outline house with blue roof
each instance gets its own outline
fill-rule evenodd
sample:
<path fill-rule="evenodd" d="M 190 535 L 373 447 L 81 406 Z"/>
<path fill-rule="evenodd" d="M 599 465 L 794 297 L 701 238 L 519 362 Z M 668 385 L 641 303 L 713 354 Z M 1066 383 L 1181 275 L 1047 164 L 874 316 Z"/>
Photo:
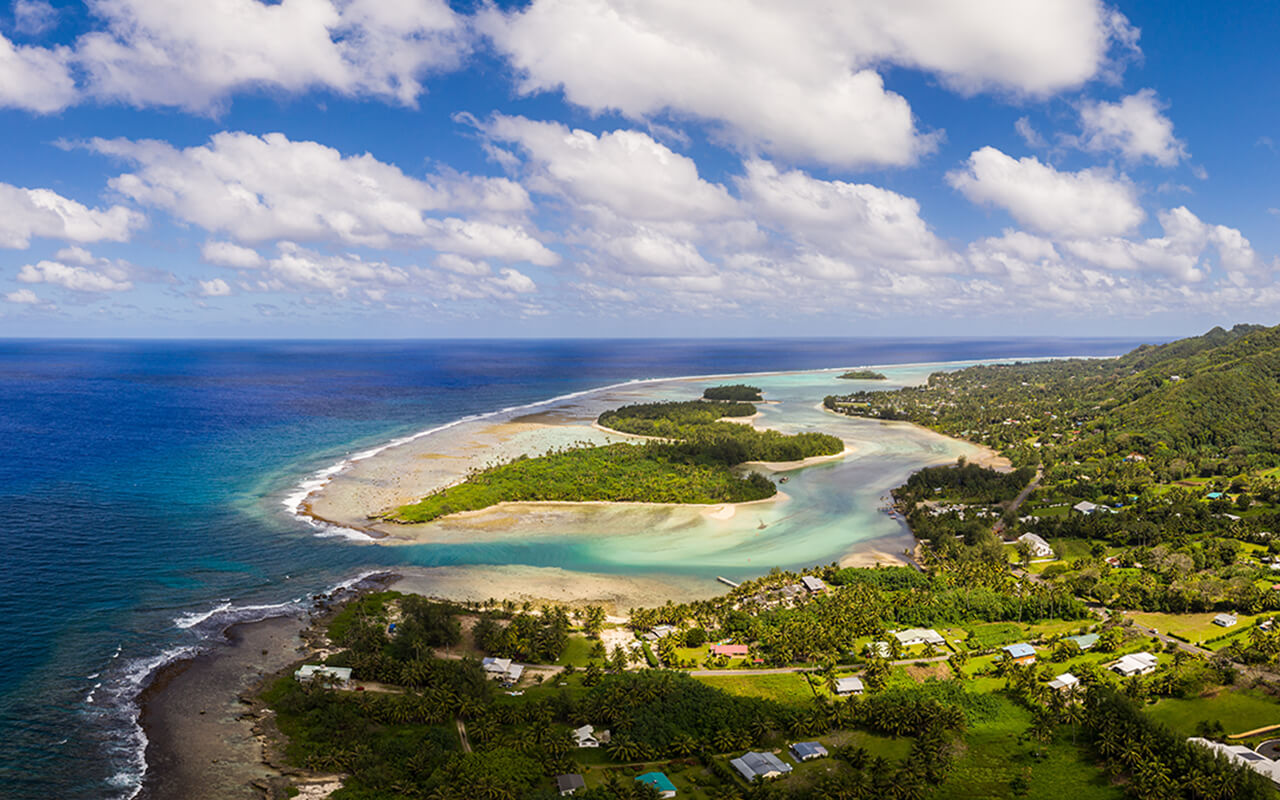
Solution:
<path fill-rule="evenodd" d="M 661 798 L 674 798 L 677 793 L 676 787 L 668 777 L 662 772 L 651 772 L 638 776 L 635 781 L 647 784 L 655 788 L 658 792 Z"/>
<path fill-rule="evenodd" d="M 801 762 L 828 756 L 828 750 L 819 742 L 814 741 L 812 742 L 798 742 L 791 745 L 790 750 L 792 755 L 796 760 Z"/>
<path fill-rule="evenodd" d="M 1206 495 L 1206 499 L 1218 499 L 1223 497 L 1223 492 L 1211 492 Z"/>
<path fill-rule="evenodd" d="M 1006 645 L 1002 649 L 1005 653 L 1005 657 L 1015 663 L 1024 664 L 1030 664 L 1035 663 L 1036 659 L 1035 649 L 1030 644 L 1024 643 L 1018 643 L 1016 644 Z"/>

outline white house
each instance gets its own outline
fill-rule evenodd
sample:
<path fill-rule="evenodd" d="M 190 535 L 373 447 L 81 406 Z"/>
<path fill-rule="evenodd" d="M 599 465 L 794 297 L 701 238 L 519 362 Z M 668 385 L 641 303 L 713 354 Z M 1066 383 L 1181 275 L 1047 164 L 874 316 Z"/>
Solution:
<path fill-rule="evenodd" d="M 940 646 L 945 644 L 944 638 L 934 630 L 914 628 L 896 632 L 893 634 L 904 647 L 919 644 L 932 644 Z"/>
<path fill-rule="evenodd" d="M 306 664 L 295 671 L 294 676 L 299 682 L 316 681 L 326 686 L 346 687 L 351 681 L 352 672 L 350 668 Z"/>
<path fill-rule="evenodd" d="M 524 667 L 519 664 L 513 663 L 511 659 L 486 657 L 482 661 L 482 669 L 492 677 L 510 684 L 516 683 L 522 675 Z"/>
<path fill-rule="evenodd" d="M 1095 513 L 1099 507 L 1094 503 L 1087 501 L 1082 501 L 1073 506 L 1072 505 L 1072 510 L 1082 514 L 1089 515 Z"/>
<path fill-rule="evenodd" d="M 802 582 L 808 591 L 815 594 L 825 591 L 827 587 L 825 583 L 819 578 L 811 576 L 803 576 Z"/>
<path fill-rule="evenodd" d="M 869 654 L 878 656 L 884 658 L 889 658 L 892 652 L 889 644 L 885 641 L 873 641 L 866 644 L 866 649 Z"/>
<path fill-rule="evenodd" d="M 1270 779 L 1275 786 L 1280 787 L 1280 761 L 1274 761 L 1242 745 L 1228 745 L 1197 737 L 1188 738 L 1188 742 L 1220 753 L 1227 757 L 1232 762 L 1246 766 Z"/>
<path fill-rule="evenodd" d="M 1145 651 L 1133 654 L 1125 655 L 1109 668 L 1125 677 L 1148 674 L 1154 671 L 1157 665 L 1157 657 Z"/>
<path fill-rule="evenodd" d="M 1048 685 L 1049 688 L 1058 691 L 1065 691 L 1079 685 L 1079 679 L 1070 673 L 1065 673 L 1055 677 Z"/>
<path fill-rule="evenodd" d="M 1030 548 L 1030 553 L 1033 558 L 1054 558 L 1054 552 L 1051 546 L 1041 537 L 1033 533 L 1025 533 L 1018 537 L 1017 541 L 1027 543 Z"/>
<path fill-rule="evenodd" d="M 1213 624 L 1226 628 L 1237 624 L 1237 617 L 1233 614 L 1219 613 L 1212 620 Z"/>
<path fill-rule="evenodd" d="M 840 696 L 855 695 L 861 695 L 864 691 L 864 686 L 862 681 L 859 677 L 854 676 L 836 679 L 836 694 Z"/>
<path fill-rule="evenodd" d="M 596 735 L 593 725 L 585 725 L 570 732 L 578 748 L 597 748 L 601 746 L 602 742 L 607 743 L 610 738 L 608 730 L 598 735 Z"/>

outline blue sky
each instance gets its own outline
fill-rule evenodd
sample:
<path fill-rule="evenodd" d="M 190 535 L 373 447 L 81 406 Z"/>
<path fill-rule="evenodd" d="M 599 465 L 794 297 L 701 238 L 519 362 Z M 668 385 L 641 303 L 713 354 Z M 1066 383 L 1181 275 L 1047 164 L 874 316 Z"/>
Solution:
<path fill-rule="evenodd" d="M 0 336 L 339 337 L 769 335 L 1181 335 L 1242 321 L 1273 323 L 1280 304 L 1277 174 L 1280 144 L 1272 41 L 1280 10 L 1270 3 L 1194 4 L 1171 15 L 1166 4 L 1072 0 L 793 2 L 637 0 L 545 0 L 501 5 L 420 0 L 91 0 L 87 3 L 16 0 L 0 16 Z"/>

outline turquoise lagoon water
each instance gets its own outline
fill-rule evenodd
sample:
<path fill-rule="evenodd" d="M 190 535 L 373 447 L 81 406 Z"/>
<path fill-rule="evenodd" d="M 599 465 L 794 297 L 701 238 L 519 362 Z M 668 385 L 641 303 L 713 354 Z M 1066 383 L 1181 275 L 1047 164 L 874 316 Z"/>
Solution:
<path fill-rule="evenodd" d="M 729 523 L 698 521 L 696 530 L 604 531 L 461 544 L 381 547 L 323 535 L 287 512 L 283 502 L 305 478 L 346 457 L 392 439 L 469 417 L 636 379 L 887 364 L 1121 353 L 1137 342 L 1102 340 L 910 340 L 826 339 L 690 341 L 215 342 L 0 341 L 0 526 L 6 562 L 0 580 L 0 794 L 6 798 L 128 798 L 141 783 L 145 742 L 136 724 L 136 696 L 163 663 L 216 645 L 226 624 L 279 613 L 364 572 L 410 565 L 525 563 L 605 572 L 751 575 L 770 568 L 834 560 L 856 540 L 902 542 L 899 525 L 876 510 L 879 496 L 921 461 L 954 457 L 945 443 L 878 434 L 875 423 L 832 417 L 812 407 L 826 394 L 849 387 L 828 377 L 796 374 L 760 376 L 758 380 L 781 405 L 764 407 L 762 422 L 786 428 L 818 428 L 842 435 L 859 447 L 849 459 L 796 472 L 784 488 L 793 500 L 777 507 L 742 513 Z M 894 379 L 921 379 L 928 369 L 893 367 Z M 684 391 L 668 384 L 655 393 Z"/>

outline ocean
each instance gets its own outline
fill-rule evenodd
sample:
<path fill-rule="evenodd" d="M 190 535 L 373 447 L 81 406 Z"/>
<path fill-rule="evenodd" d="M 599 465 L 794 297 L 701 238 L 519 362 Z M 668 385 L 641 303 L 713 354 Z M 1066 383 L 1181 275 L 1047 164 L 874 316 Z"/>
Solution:
<path fill-rule="evenodd" d="M 479 556 L 466 548 L 387 548 L 364 544 L 302 522 L 286 506 L 308 480 L 351 455 L 457 420 L 637 379 L 892 364 L 1123 353 L 1141 342 L 1110 339 L 860 339 L 680 340 L 631 340 L 319 342 L 95 341 L 0 340 L 0 521 L 6 562 L 0 592 L 0 798 L 130 798 L 142 783 L 145 741 L 136 723 L 136 697 L 160 665 L 214 645 L 228 623 L 275 615 L 363 574 L 400 565 L 470 563 Z M 549 542 L 499 551 L 512 563 L 556 564 L 559 551 Z"/>

